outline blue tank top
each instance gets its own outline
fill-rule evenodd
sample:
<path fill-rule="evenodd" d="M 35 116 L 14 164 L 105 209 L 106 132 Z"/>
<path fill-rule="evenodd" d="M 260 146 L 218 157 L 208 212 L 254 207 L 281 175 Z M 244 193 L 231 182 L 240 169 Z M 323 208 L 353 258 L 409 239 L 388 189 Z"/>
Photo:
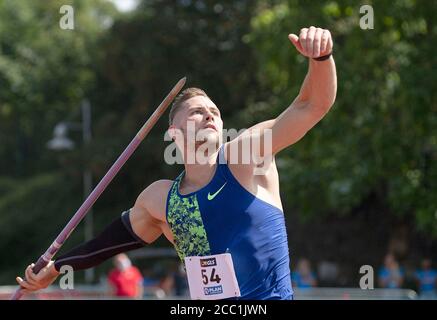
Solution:
<path fill-rule="evenodd" d="M 231 172 L 224 158 L 224 147 L 219 152 L 217 165 L 213 178 L 206 186 L 195 192 L 185 195 L 179 194 L 179 187 L 184 171 L 176 178 L 168 194 L 166 210 L 167 221 L 173 233 L 175 248 L 182 262 L 189 256 L 202 256 L 226 253 L 231 254 L 242 299 L 262 300 L 267 299 L 292 299 L 292 291 L 290 274 L 288 242 L 283 212 L 278 208 L 258 198 L 242 187 Z"/>

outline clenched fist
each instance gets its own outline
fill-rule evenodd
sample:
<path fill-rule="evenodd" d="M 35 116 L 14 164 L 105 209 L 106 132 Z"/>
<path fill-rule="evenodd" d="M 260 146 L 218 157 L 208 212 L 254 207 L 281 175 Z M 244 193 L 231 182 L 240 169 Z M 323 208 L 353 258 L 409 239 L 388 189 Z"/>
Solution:
<path fill-rule="evenodd" d="M 289 38 L 292 43 L 301 54 L 309 58 L 317 58 L 322 57 L 328 55 L 332 52 L 333 46 L 333 42 L 331 34 L 329 30 L 325 29 L 317 28 L 313 26 L 309 28 L 304 28 L 300 30 L 299 36 L 293 34 L 289 34 Z"/>

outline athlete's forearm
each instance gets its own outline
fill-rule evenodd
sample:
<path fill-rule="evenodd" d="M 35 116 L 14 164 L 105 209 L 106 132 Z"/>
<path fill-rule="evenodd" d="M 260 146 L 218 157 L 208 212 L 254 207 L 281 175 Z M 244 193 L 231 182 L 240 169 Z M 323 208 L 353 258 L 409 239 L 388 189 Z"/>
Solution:
<path fill-rule="evenodd" d="M 335 62 L 332 56 L 327 61 L 316 61 L 313 59 L 309 59 L 309 69 L 303 83 L 296 101 L 300 103 L 320 110 L 325 113 L 331 108 L 335 100 L 337 89 L 337 79 Z"/>
<path fill-rule="evenodd" d="M 55 262 L 55 269 L 59 272 L 63 265 L 68 265 L 72 267 L 74 271 L 90 268 L 98 265 L 117 254 L 139 248 L 145 245 L 143 241 L 135 235 L 129 221 L 129 212 L 127 212 L 121 217 L 116 219 L 109 225 L 95 238 L 87 242 L 76 247 L 58 258 Z"/>

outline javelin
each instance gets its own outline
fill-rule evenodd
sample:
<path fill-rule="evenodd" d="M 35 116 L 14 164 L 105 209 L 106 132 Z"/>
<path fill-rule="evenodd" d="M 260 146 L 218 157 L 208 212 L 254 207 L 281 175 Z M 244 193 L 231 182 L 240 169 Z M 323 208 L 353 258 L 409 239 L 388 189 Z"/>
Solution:
<path fill-rule="evenodd" d="M 177 83 L 142 127 L 123 152 L 87 198 L 44 254 L 39 258 L 32 271 L 36 274 L 48 264 L 83 218 L 84 218 L 89 210 L 119 171 L 121 168 L 130 157 L 150 131 L 161 116 L 166 110 L 170 104 L 180 91 L 186 82 L 186 76 Z M 23 294 L 21 286 L 14 294 L 10 300 L 19 300 Z"/>

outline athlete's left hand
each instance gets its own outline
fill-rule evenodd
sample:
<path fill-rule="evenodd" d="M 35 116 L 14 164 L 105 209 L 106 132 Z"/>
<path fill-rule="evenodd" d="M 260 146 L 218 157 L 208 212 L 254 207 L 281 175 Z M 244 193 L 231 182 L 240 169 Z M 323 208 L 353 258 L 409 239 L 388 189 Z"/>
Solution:
<path fill-rule="evenodd" d="M 289 39 L 299 52 L 306 57 L 311 58 L 316 58 L 321 57 L 327 55 L 331 53 L 333 48 L 333 42 L 331 34 L 329 30 L 325 29 L 317 28 L 313 26 L 309 28 L 304 28 L 300 30 L 299 36 L 292 34 L 288 35 Z"/>

